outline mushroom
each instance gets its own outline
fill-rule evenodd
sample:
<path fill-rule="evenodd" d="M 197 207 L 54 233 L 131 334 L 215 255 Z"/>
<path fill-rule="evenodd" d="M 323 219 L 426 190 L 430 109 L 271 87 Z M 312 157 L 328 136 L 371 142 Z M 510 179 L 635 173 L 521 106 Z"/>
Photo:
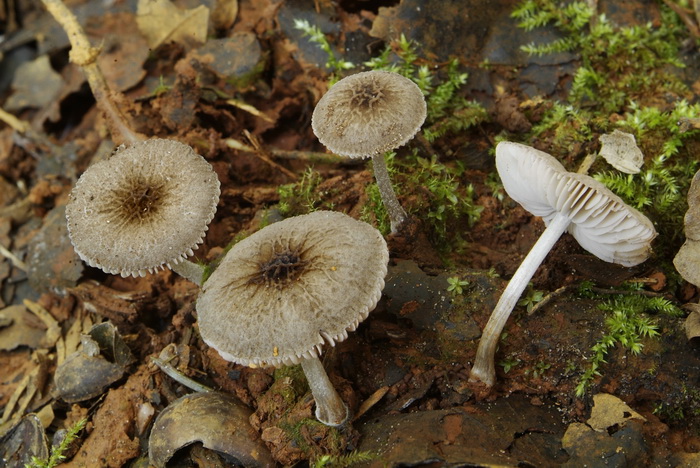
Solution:
<path fill-rule="evenodd" d="M 141 276 L 167 266 L 196 283 L 201 283 L 202 268 L 186 260 L 201 241 L 215 213 L 220 191 L 218 179 L 210 164 L 187 145 L 173 140 L 150 139 L 126 148 L 122 146 L 107 160 L 93 164 L 81 176 L 71 191 L 66 209 L 68 233 L 76 252 L 83 261 L 108 273 L 124 276 Z"/>
<path fill-rule="evenodd" d="M 347 408 L 333 387 L 319 359 L 323 344 L 333 346 L 346 338 L 373 309 L 381 296 L 389 257 L 387 246 L 381 234 L 372 226 L 339 212 L 319 211 L 271 224 L 234 245 L 204 285 L 196 306 L 201 337 L 226 360 L 248 366 L 280 366 L 301 363 L 316 403 L 316 418 L 324 424 L 335 426 L 343 424 L 347 418 Z"/>
<path fill-rule="evenodd" d="M 427 108 L 423 93 L 413 81 L 397 73 L 384 71 L 369 71 L 351 75 L 340 80 L 320 99 L 312 114 L 312 128 L 319 141 L 336 154 L 353 158 L 372 158 L 376 181 L 390 220 L 392 233 L 396 233 L 408 215 L 398 201 L 390 181 L 384 157 L 384 153 L 404 145 L 417 133 L 426 118 Z"/>
<path fill-rule="evenodd" d="M 583 248 L 605 261 L 632 267 L 646 260 L 650 254 L 650 243 L 656 235 L 653 225 L 644 215 L 630 207 L 599 182 L 588 176 L 569 172 L 551 155 L 522 144 L 501 141 L 496 148 L 496 165 L 505 189 L 509 196 L 534 215 L 542 217 L 547 227 L 512 277 L 491 315 L 480 340 L 474 365 L 470 374 L 470 381 L 480 381 L 490 387 L 495 383 L 494 355 L 500 334 L 514 306 L 538 267 L 561 235 L 568 230 Z"/>

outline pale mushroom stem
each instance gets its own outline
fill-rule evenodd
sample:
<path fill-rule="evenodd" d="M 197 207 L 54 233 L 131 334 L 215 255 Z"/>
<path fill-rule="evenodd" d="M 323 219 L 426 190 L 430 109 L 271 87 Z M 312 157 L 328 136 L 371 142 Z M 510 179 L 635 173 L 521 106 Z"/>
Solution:
<path fill-rule="evenodd" d="M 471 370 L 469 380 L 473 382 L 481 382 L 492 388 L 495 382 L 495 353 L 500 336 L 505 324 L 517 302 L 538 268 L 541 264 L 553 246 L 566 230 L 570 223 L 570 217 L 557 213 L 520 265 L 503 292 L 484 329 L 478 347 L 474 365 Z"/>
<path fill-rule="evenodd" d="M 203 283 L 204 272 L 205 270 L 204 266 L 184 259 L 177 263 L 170 263 L 170 269 L 182 277 L 192 282 L 201 287 Z"/>
<path fill-rule="evenodd" d="M 316 357 L 302 360 L 301 365 L 316 403 L 315 416 L 322 423 L 329 426 L 340 426 L 348 419 L 348 408 L 335 390 L 319 358 Z"/>
<path fill-rule="evenodd" d="M 374 154 L 372 158 L 374 173 L 377 185 L 384 205 L 389 216 L 391 228 L 391 233 L 395 234 L 407 217 L 407 214 L 400 204 L 393 189 L 389 176 L 385 160 L 383 154 Z"/>

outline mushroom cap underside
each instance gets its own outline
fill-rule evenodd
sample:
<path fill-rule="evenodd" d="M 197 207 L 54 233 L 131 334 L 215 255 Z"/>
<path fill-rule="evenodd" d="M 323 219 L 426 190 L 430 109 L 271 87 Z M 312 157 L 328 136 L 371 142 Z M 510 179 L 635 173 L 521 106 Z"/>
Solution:
<path fill-rule="evenodd" d="M 205 283 L 197 304 L 199 328 L 203 340 L 227 360 L 245 365 L 268 366 L 290 365 L 318 355 L 323 344 L 333 345 L 343 340 L 365 319 L 381 297 L 389 256 L 386 244 L 380 233 L 370 225 L 338 212 L 320 211 L 295 217 L 269 225 L 233 246 L 217 269 Z"/>
<path fill-rule="evenodd" d="M 599 182 L 586 175 L 568 172 L 555 158 L 548 154 L 525 145 L 509 142 L 500 142 L 496 149 L 496 165 L 505 189 L 509 196 L 534 215 L 542 217 L 546 225 L 560 212 L 571 220 L 568 230 L 582 247 L 603 260 L 627 266 L 634 266 L 646 260 L 651 252 L 650 244 L 657 234 L 650 220 L 630 206 Z"/>
<path fill-rule="evenodd" d="M 178 263 L 193 253 L 193 249 L 202 242 L 209 223 L 213 219 L 220 194 L 220 183 L 210 164 L 187 145 L 173 140 L 151 139 L 130 147 L 118 149 L 109 159 L 95 163 L 86 170 L 72 189 L 66 209 L 68 231 L 75 250 L 82 260 L 111 274 L 142 276 L 148 271 L 152 272 L 164 266 Z"/>
<path fill-rule="evenodd" d="M 334 153 L 350 157 L 367 157 L 394 149 L 403 145 L 411 139 L 421 127 L 427 115 L 427 106 L 422 92 L 414 82 L 397 73 L 384 71 L 367 71 L 348 76 L 339 81 L 320 99 L 312 115 L 312 128 L 321 143 Z"/>

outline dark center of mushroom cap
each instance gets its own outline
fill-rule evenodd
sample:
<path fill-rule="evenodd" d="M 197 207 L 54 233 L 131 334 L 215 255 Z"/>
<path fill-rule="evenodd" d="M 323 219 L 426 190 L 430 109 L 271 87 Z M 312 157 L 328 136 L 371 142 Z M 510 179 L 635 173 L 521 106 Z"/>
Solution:
<path fill-rule="evenodd" d="M 154 218 L 154 217 L 163 206 L 164 198 L 166 192 L 165 183 L 161 181 L 150 180 L 140 176 L 135 176 L 130 178 L 127 184 L 113 190 L 111 195 L 113 202 L 109 204 L 116 219 L 130 223 L 142 223 Z"/>
<path fill-rule="evenodd" d="M 352 89 L 352 96 L 350 100 L 351 105 L 358 109 L 366 110 L 370 110 L 381 101 L 385 98 L 385 93 L 382 86 L 374 80 L 363 83 L 359 86 Z"/>
<path fill-rule="evenodd" d="M 309 262 L 304 260 L 299 249 L 285 249 L 280 251 L 274 251 L 269 259 L 260 263 L 258 274 L 250 280 L 252 283 L 280 287 L 291 282 L 296 280 L 303 273 L 306 266 Z"/>

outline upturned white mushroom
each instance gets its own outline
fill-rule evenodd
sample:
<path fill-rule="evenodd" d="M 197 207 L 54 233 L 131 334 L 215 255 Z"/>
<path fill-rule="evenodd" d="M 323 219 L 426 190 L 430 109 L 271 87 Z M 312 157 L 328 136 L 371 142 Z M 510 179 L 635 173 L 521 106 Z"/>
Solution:
<path fill-rule="evenodd" d="M 201 242 L 215 213 L 220 193 L 220 183 L 210 164 L 189 146 L 173 140 L 150 139 L 119 150 L 107 160 L 93 164 L 81 176 L 71 191 L 66 210 L 68 232 L 76 252 L 83 261 L 108 273 L 124 276 L 141 276 L 167 266 L 196 283 L 201 283 L 202 269 L 186 259 Z"/>
<path fill-rule="evenodd" d="M 381 197 L 390 219 L 392 233 L 396 233 L 407 216 L 393 190 L 383 154 L 407 143 L 421 127 L 427 115 L 427 106 L 420 88 L 412 81 L 397 73 L 382 71 L 368 71 L 346 77 L 339 81 L 320 99 L 312 115 L 312 128 L 319 141 L 336 154 L 353 158 L 372 158 L 375 177 Z"/>
<path fill-rule="evenodd" d="M 301 363 L 316 403 L 316 418 L 325 424 L 334 426 L 342 424 L 347 418 L 347 407 L 333 387 L 319 359 L 322 347 L 343 341 L 374 308 L 381 296 L 389 258 L 387 246 L 381 234 L 370 225 L 339 212 L 320 211 L 271 224 L 234 245 L 205 284 L 197 303 L 199 329 L 203 340 L 226 360 L 249 366 L 280 366 Z"/>
<path fill-rule="evenodd" d="M 501 141 L 496 148 L 496 166 L 506 191 L 510 197 L 534 215 L 542 217 L 547 227 L 512 277 L 484 328 L 470 376 L 470 381 L 480 381 L 489 386 L 495 383 L 494 355 L 501 332 L 513 308 L 535 272 L 553 246 L 563 233 L 568 230 L 582 247 L 603 260 L 627 266 L 634 266 L 646 260 L 650 254 L 650 244 L 656 234 L 653 224 L 642 214 L 630 207 L 600 183 L 588 176 L 569 172 L 551 155 L 522 144 Z"/>

